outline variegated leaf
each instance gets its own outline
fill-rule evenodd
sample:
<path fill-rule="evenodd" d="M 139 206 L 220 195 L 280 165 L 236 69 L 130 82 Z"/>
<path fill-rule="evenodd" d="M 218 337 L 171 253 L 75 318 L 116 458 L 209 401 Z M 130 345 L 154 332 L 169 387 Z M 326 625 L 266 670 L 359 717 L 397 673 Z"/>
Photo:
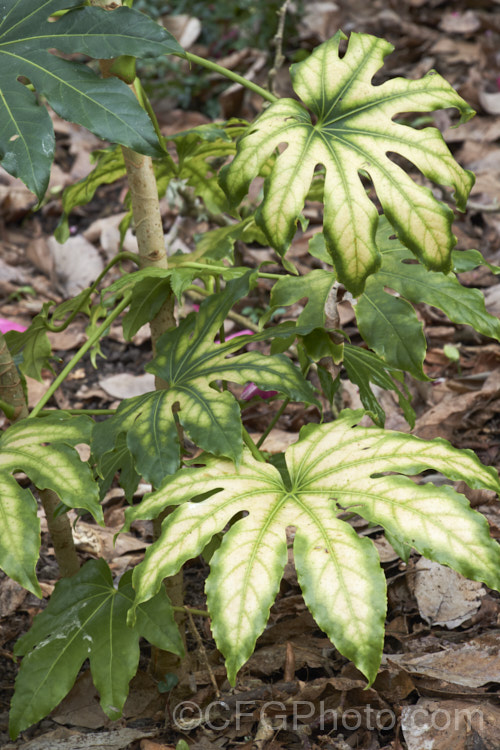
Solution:
<path fill-rule="evenodd" d="M 38 489 L 51 489 L 57 494 L 62 502 L 69 507 L 83 508 L 92 514 L 97 521 L 103 522 L 102 508 L 99 503 L 98 488 L 88 464 L 82 461 L 73 446 L 90 440 L 92 421 L 86 417 L 70 417 L 58 415 L 22 420 L 11 427 L 0 438 L 0 558 L 0 566 L 8 575 L 37 596 L 42 596 L 35 572 L 40 546 L 40 524 L 37 514 L 36 502 L 30 490 L 21 488 L 12 474 L 22 470 Z"/>
<path fill-rule="evenodd" d="M 272 103 L 257 119 L 239 143 L 236 157 L 221 173 L 221 183 L 230 200 L 236 205 L 246 193 L 250 183 L 281 144 L 288 145 L 278 156 L 264 187 L 264 198 L 257 214 L 257 220 L 275 249 L 284 255 L 291 241 L 317 166 L 325 167 L 324 230 L 327 247 L 333 259 L 339 278 L 353 294 L 361 293 L 366 279 L 381 264 L 375 240 L 378 214 L 361 181 L 362 174 L 370 178 L 384 211 L 402 242 L 430 268 L 448 271 L 455 238 L 451 232 L 453 213 L 446 205 L 436 200 L 428 188 L 418 185 L 387 156 L 390 151 L 400 154 L 411 162 L 427 177 L 436 183 L 453 186 L 458 208 L 462 211 L 475 178 L 456 163 L 437 129 L 429 127 L 417 130 L 393 121 L 398 113 L 428 111 L 449 107 L 458 108 L 464 122 L 475 113 L 442 77 L 432 71 L 420 80 L 393 79 L 374 87 L 372 79 L 393 47 L 386 41 L 369 35 L 352 33 L 344 56 L 339 58 L 339 44 L 346 36 L 340 31 L 333 38 L 321 45 L 304 61 L 291 66 L 293 88 L 301 101 L 284 98 Z"/>
<path fill-rule="evenodd" d="M 338 517 L 341 512 L 353 512 L 382 525 L 403 550 L 407 544 L 424 554 L 494 588 L 500 589 L 500 547 L 489 535 L 487 521 L 470 508 L 466 499 L 449 488 L 415 484 L 409 477 L 432 467 L 452 479 L 464 479 L 470 486 L 500 490 L 497 471 L 481 464 L 472 452 L 455 450 L 444 440 L 427 441 L 402 433 L 355 426 L 365 412 L 345 411 L 335 423 L 304 427 L 299 440 L 285 452 L 287 472 L 254 460 L 247 451 L 238 469 L 228 460 L 212 459 L 202 468 L 180 470 L 138 506 L 127 510 L 127 526 L 136 518 L 155 518 L 166 507 L 179 505 L 165 520 L 159 540 L 148 550 L 144 561 L 133 572 L 137 605 L 155 595 L 163 578 L 174 574 L 184 562 L 200 553 L 215 534 L 232 522 L 212 560 L 206 587 L 214 637 L 226 660 L 230 680 L 234 682 L 237 671 L 251 655 L 256 640 L 264 628 L 286 563 L 286 527 L 295 526 L 294 557 L 304 598 L 315 619 L 341 653 L 350 658 L 371 682 L 375 677 L 381 658 L 386 601 L 384 576 L 373 544 L 368 538 L 359 539 L 349 524 Z"/>
<path fill-rule="evenodd" d="M 277 390 L 294 400 L 317 403 L 311 386 L 288 358 L 283 355 L 270 357 L 256 352 L 248 352 L 234 357 L 227 357 L 247 343 L 247 339 L 234 339 L 222 344 L 215 344 L 214 339 L 229 310 L 235 302 L 247 293 L 253 271 L 227 283 L 224 293 L 212 296 L 203 302 L 197 315 L 190 315 L 176 328 L 165 333 L 158 341 L 156 358 L 145 368 L 170 384 L 167 389 L 124 400 L 115 415 L 105 422 L 97 424 L 93 434 L 92 449 L 94 454 L 101 458 L 115 446 L 120 434 L 126 433 L 128 447 L 133 457 L 137 471 L 155 486 L 159 486 L 164 477 L 175 472 L 179 465 L 179 444 L 173 409 L 177 409 L 177 418 L 190 438 L 200 447 L 216 455 L 226 456 L 238 462 L 243 448 L 240 410 L 237 402 L 231 393 L 217 387 L 216 382 L 223 380 L 241 384 L 252 381 L 265 390 Z"/>

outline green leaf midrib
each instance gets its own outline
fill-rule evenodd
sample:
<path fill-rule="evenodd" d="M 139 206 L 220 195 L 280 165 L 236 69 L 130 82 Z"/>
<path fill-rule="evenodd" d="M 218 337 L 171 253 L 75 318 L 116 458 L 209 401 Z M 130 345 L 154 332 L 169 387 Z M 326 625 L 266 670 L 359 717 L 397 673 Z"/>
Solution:
<path fill-rule="evenodd" d="M 175 349 L 171 357 L 163 355 L 157 359 L 159 364 L 158 371 L 163 371 L 166 380 L 171 387 L 188 384 L 199 377 L 209 375 L 213 372 L 223 372 L 225 368 L 234 367 L 230 362 L 238 362 L 238 357 L 228 361 L 226 355 L 246 346 L 248 342 L 248 337 L 242 336 L 240 341 L 233 341 L 217 344 L 206 340 L 211 334 L 215 335 L 215 331 L 210 331 L 206 334 L 202 331 L 199 335 L 204 337 L 199 341 L 199 346 L 188 347 L 179 360 L 175 362 Z M 223 360 L 217 365 L 208 364 L 212 361 Z"/>
<path fill-rule="evenodd" d="M 366 490 L 344 489 L 332 487 L 318 489 L 298 490 L 296 494 L 317 495 L 323 497 L 328 494 L 331 498 L 334 495 L 353 495 L 363 498 L 371 499 L 375 502 L 381 502 L 386 506 L 393 508 L 400 509 L 412 513 L 426 523 L 430 523 L 434 526 L 439 526 L 446 536 L 453 536 L 452 532 L 446 524 L 440 524 L 435 517 L 429 517 L 429 512 L 423 512 L 415 508 L 413 504 L 402 503 L 401 500 L 391 498 L 386 495 L 382 495 Z M 368 515 L 371 516 L 367 520 L 372 521 L 371 513 L 363 513 L 364 507 L 359 505 L 353 506 L 350 505 L 346 508 L 339 507 L 338 512 L 344 512 L 347 510 L 356 514 L 364 518 Z M 398 475 L 403 479 L 410 481 L 406 476 Z M 394 523 L 399 526 L 396 518 L 393 518 Z M 332 503 L 336 502 L 332 498 Z"/>
<path fill-rule="evenodd" d="M 206 406 L 207 402 L 203 397 L 204 393 L 202 389 L 197 390 L 188 388 L 187 384 L 175 385 L 175 390 L 185 393 L 187 397 L 199 407 L 201 407 L 203 414 L 208 415 L 212 426 L 217 429 L 220 434 L 224 437 L 224 442 L 228 443 L 224 426 L 214 415 L 212 409 L 207 409 Z M 216 393 L 220 393 L 221 397 L 223 393 L 229 393 L 229 391 L 216 391 L 216 389 L 209 389 Z M 182 423 L 182 405 L 179 413 L 179 417 Z M 230 394 L 234 400 L 236 404 L 236 399 Z"/>
<path fill-rule="evenodd" d="M 35 173 L 33 165 L 33 161 L 30 156 L 29 148 L 26 140 L 22 133 L 17 126 L 17 122 L 8 103 L 0 88 L 0 98 L 2 102 L 4 107 L 8 114 L 16 130 L 17 134 L 20 138 L 24 146 L 31 168 L 31 172 L 34 182 L 35 180 Z"/>
<path fill-rule="evenodd" d="M 353 80 L 355 80 L 358 74 L 366 65 L 366 63 L 370 61 L 370 58 L 373 48 L 379 44 L 379 40 L 374 37 L 369 50 L 358 65 L 351 69 L 351 74 L 346 81 L 342 89 L 337 94 L 330 108 L 323 116 L 326 119 L 330 114 L 337 104 L 346 90 L 350 88 L 352 85 Z M 321 90 L 322 96 L 326 90 L 326 87 L 324 83 L 324 76 L 326 72 L 326 65 L 321 65 L 321 79 L 322 81 Z"/>
<path fill-rule="evenodd" d="M 399 341 L 403 344 L 406 350 L 406 342 L 401 336 L 398 329 L 394 327 L 392 323 L 388 317 L 378 307 L 371 297 L 370 298 L 369 289 L 366 290 L 363 296 L 366 302 L 371 305 L 374 310 L 381 316 L 386 323 L 389 328 L 396 336 Z M 421 362 L 417 359 L 412 356 L 409 358 L 413 361 L 416 371 L 421 371 Z"/>
<path fill-rule="evenodd" d="M 52 42 L 51 47 L 58 49 L 56 42 L 58 38 L 65 40 L 75 38 L 84 41 L 89 38 L 106 40 L 109 35 L 107 32 L 69 32 L 63 31 L 59 33 L 49 33 L 34 35 L 23 38 L 17 38 L 1 42 L 0 40 L 0 53 L 9 45 L 20 45 L 32 42 L 44 42 L 42 41 Z M 123 40 L 137 42 L 138 38 L 137 35 L 131 34 L 119 33 L 115 32 L 113 35 L 113 41 Z M 75 52 L 86 54 L 84 49 L 75 48 Z M 41 50 L 33 43 L 34 50 L 39 51 Z M 22 19 L 21 23 L 25 23 L 26 19 Z M 15 26 L 8 29 L 9 33 Z M 156 43 L 161 44 L 161 42 Z"/>
<path fill-rule="evenodd" d="M 23 449 L 6 445 L 5 452 L 0 464 L 9 466 L 9 461 L 3 461 L 4 456 L 9 453 L 14 454 L 14 456 L 20 456 L 20 464 L 17 461 L 11 462 L 10 471 L 23 471 L 29 476 L 30 469 L 39 472 L 43 474 L 47 474 L 46 462 L 43 460 L 46 456 L 41 457 L 35 453 L 29 451 L 29 446 Z M 74 467 L 68 454 L 60 452 L 58 456 L 62 456 L 64 460 L 64 464 L 57 467 L 70 471 L 73 477 L 75 476 Z M 61 444 L 53 443 L 50 447 L 61 448 Z M 43 450 L 50 446 L 42 446 L 35 446 Z M 74 448 L 75 452 L 75 459 L 81 460 Z M 81 461 L 82 467 L 89 464 Z M 54 464 L 49 464 L 49 468 L 54 468 Z M 71 449 L 71 446 L 64 447 Z"/>
<path fill-rule="evenodd" d="M 397 136 L 383 131 L 378 131 L 367 129 L 356 129 L 347 127 L 343 129 L 339 128 L 332 128 L 330 131 L 330 123 L 322 129 L 321 133 L 326 133 L 331 136 L 337 138 L 337 140 L 345 146 L 350 147 L 356 151 L 355 145 L 348 139 L 344 140 L 337 134 L 366 136 L 374 139 L 378 138 L 390 142 L 395 142 L 397 147 L 400 143 L 404 146 L 408 146 L 408 139 L 413 129 L 408 126 L 409 135 L 406 139 L 402 136 Z M 418 142 L 418 151 L 430 156 L 435 157 L 435 152 L 431 147 L 426 147 L 424 143 Z M 420 168 L 412 162 L 416 169 Z M 364 152 L 360 152 L 360 155 L 365 156 Z M 410 161 L 410 157 L 405 157 Z"/>
<path fill-rule="evenodd" d="M 261 527 L 257 538 L 252 546 L 250 557 L 241 561 L 239 565 L 245 565 L 246 569 L 244 577 L 244 582 L 242 588 L 243 593 L 242 600 L 246 601 L 246 593 L 248 589 L 252 589 L 253 585 L 249 574 L 252 570 L 254 561 L 255 561 L 258 553 L 262 548 L 262 541 L 269 528 L 272 526 L 272 522 L 282 509 L 288 499 L 288 492 L 274 506 L 271 506 L 271 510 L 265 522 Z M 242 607 L 238 614 L 238 619 L 236 627 L 238 634 L 238 643 L 240 640 L 240 634 L 242 623 L 242 619 L 246 616 L 246 611 Z M 232 575 L 234 571 L 234 567 L 225 575 Z"/>
<path fill-rule="evenodd" d="M 219 502 L 217 506 L 217 512 L 225 511 L 231 504 L 236 506 L 234 513 L 236 513 L 243 509 L 242 505 L 245 501 L 254 496 L 260 497 L 263 493 L 263 487 L 257 487 L 235 496 L 231 495 L 226 499 L 219 497 Z M 191 535 L 206 523 L 206 517 L 201 515 L 190 525 L 188 531 L 184 533 L 184 536 Z M 183 504 L 174 510 L 169 518 L 169 524 L 168 529 L 176 520 L 176 516 L 182 513 Z M 215 496 L 219 492 L 228 492 L 227 488 L 221 487 L 219 491 L 214 491 Z M 232 478 L 226 476 L 220 482 L 226 482 Z M 234 479 L 240 480 L 240 477 L 234 475 Z M 168 500 L 164 507 L 169 508 Z M 190 549 L 187 554 L 192 554 Z M 277 490 L 272 490 L 274 494 Z M 197 490 L 194 494 L 199 494 Z M 189 491 L 185 494 L 189 495 Z M 184 538 L 181 535 L 180 539 Z M 182 546 L 179 541 L 179 546 Z"/>
<path fill-rule="evenodd" d="M 433 89 L 428 89 L 409 93 L 401 91 L 381 98 L 376 86 L 373 95 L 374 99 L 370 101 L 366 101 L 364 104 L 352 109 L 345 113 L 327 120 L 328 115 L 324 118 L 324 125 L 328 126 L 343 119 L 347 120 L 373 108 L 377 110 L 381 109 L 387 104 L 394 100 L 412 98 L 420 93 L 433 94 Z M 398 123 L 402 127 L 408 127 L 409 131 L 414 128 Z M 412 112 L 412 110 L 405 107 L 404 112 Z M 417 79 L 418 82 L 426 79 Z M 437 87 L 435 92 L 439 94 Z M 422 110 L 414 110 L 417 112 Z M 318 123 L 319 125 L 319 116 Z"/>
<path fill-rule="evenodd" d="M 216 351 L 207 344 L 206 340 L 203 340 L 198 347 L 187 348 L 179 361 L 175 361 L 175 351 L 172 357 L 164 365 L 170 364 L 170 368 L 166 378 L 167 381 L 171 387 L 177 387 L 191 382 L 199 376 L 206 374 L 207 368 L 210 372 L 209 364 L 210 360 L 215 360 L 220 358 L 222 352 Z"/>
<path fill-rule="evenodd" d="M 347 570 L 347 561 L 340 562 L 337 554 L 335 550 L 335 545 L 331 541 L 328 535 L 324 533 L 324 528 L 319 517 L 316 514 L 313 507 L 308 504 L 301 501 L 300 496 L 301 492 L 293 489 L 289 494 L 301 509 L 313 522 L 317 530 L 319 530 L 326 547 L 329 551 L 330 559 L 335 561 L 335 566 L 338 572 L 338 579 L 340 582 L 340 589 L 344 599 L 348 601 L 349 610 L 353 619 L 355 619 L 353 609 L 350 605 L 350 601 L 349 592 L 346 587 L 344 581 L 344 576 L 340 573 L 345 566 Z M 322 497 L 326 496 L 323 490 Z M 335 503 L 332 499 L 332 504 L 335 505 Z"/>
<path fill-rule="evenodd" d="M 367 370 L 372 374 L 378 377 L 384 374 L 393 382 L 392 377 L 393 373 L 403 373 L 403 371 L 393 367 L 381 359 L 380 360 L 380 366 L 384 373 L 381 373 L 368 357 L 364 358 L 362 354 L 359 353 L 357 346 L 347 345 L 349 348 L 349 357 L 351 358 L 351 364 L 355 364 L 352 360 L 353 358 L 363 370 Z"/>
<path fill-rule="evenodd" d="M 324 455 L 320 454 L 316 459 L 311 458 L 311 453 L 315 452 L 315 445 L 310 445 L 304 453 L 304 454 L 294 472 L 294 486 L 297 487 L 297 491 L 307 491 L 308 482 L 313 482 L 335 473 L 337 471 L 343 471 L 348 468 L 361 466 L 366 463 L 373 463 L 374 459 L 372 455 L 355 461 L 343 460 L 341 465 L 337 467 L 330 467 L 326 470 L 313 476 L 309 476 L 312 472 L 317 464 L 324 460 Z M 391 452 L 387 454 L 377 454 L 377 459 L 386 462 L 392 459 L 395 463 L 401 458 L 411 462 L 412 466 L 424 464 L 424 460 L 425 456 L 419 455 L 415 457 L 414 452 L 404 453 L 399 450 L 397 453 Z M 337 445 L 338 450 L 344 451 L 352 443 L 359 443 L 365 440 L 371 441 L 371 436 L 361 437 L 354 430 L 351 439 L 346 439 L 345 434 L 341 436 L 341 442 Z M 398 476 L 407 477 L 396 465 L 392 470 L 400 472 Z M 303 466 L 307 461 L 307 471 L 305 477 L 301 475 L 303 474 Z M 374 446 L 369 443 L 367 447 L 372 450 Z M 455 471 L 454 467 L 450 467 L 450 471 Z M 440 460 L 444 462 L 446 460 L 441 457 Z M 398 433 L 407 437 L 405 433 Z M 421 444 L 425 445 L 425 441 Z"/>
<path fill-rule="evenodd" d="M 294 180 L 303 165 L 302 159 L 304 154 L 307 154 L 308 149 L 317 136 L 316 130 L 314 126 L 310 127 L 308 122 L 305 127 L 309 131 L 305 139 L 301 144 L 301 153 L 295 162 L 295 165 L 290 177 L 287 179 Z M 288 197 L 286 191 L 282 191 L 283 196 L 277 205 L 273 202 L 272 204 L 273 208 L 273 215 L 281 213 L 283 204 L 285 203 Z"/>
<path fill-rule="evenodd" d="M 421 218 L 418 205 L 410 200 L 398 180 L 393 174 L 392 169 L 388 169 L 385 165 L 385 161 L 378 160 L 374 166 L 375 170 L 379 170 L 400 196 L 404 203 L 408 204 L 411 208 L 419 217 L 427 226 L 427 231 L 433 236 L 430 225 Z M 370 154 L 366 152 L 357 145 L 348 140 L 345 140 L 337 136 L 337 140 L 345 147 L 350 148 L 352 151 L 357 152 L 358 156 L 368 161 L 371 167 L 373 159 L 370 156 Z M 432 209 L 428 206 L 425 208 L 426 212 L 433 211 L 433 213 L 439 214 L 439 207 L 443 205 L 436 201 L 435 205 Z M 407 174 L 386 156 L 386 161 L 405 175 Z M 333 156 L 332 149 L 324 137 L 323 140 L 331 156 Z M 414 187 L 421 187 L 416 185 Z"/>
<path fill-rule="evenodd" d="M 9 521 L 9 516 L 7 512 L 7 509 L 4 503 L 0 502 L 0 516 L 2 516 L 4 520 L 0 528 L 2 528 L 2 537 L 9 537 L 12 536 Z M 17 485 L 18 490 L 31 497 L 33 508 L 32 508 L 34 516 L 36 516 L 36 501 L 33 495 L 29 489 L 20 487 L 12 476 L 8 475 L 4 486 L 9 484 L 9 479 Z M 28 578 L 33 578 L 34 574 L 35 562 L 33 562 L 29 573 L 25 568 Z M 40 525 L 37 518 L 38 526 L 37 533 L 40 538 Z M 2 488 L 1 479 L 0 481 L 0 491 Z M 15 491 L 14 487 L 11 488 Z"/>

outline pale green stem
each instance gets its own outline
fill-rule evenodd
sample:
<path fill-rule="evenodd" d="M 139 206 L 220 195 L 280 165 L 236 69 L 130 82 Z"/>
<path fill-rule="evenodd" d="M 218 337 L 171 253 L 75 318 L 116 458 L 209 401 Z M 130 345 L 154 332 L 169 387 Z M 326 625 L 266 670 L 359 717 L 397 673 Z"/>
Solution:
<path fill-rule="evenodd" d="M 272 430 L 290 402 L 291 398 L 286 398 L 283 402 L 259 440 L 258 440 L 255 447 L 260 448 L 269 434 Z"/>
<path fill-rule="evenodd" d="M 180 265 L 181 268 L 191 268 L 197 270 L 202 270 L 215 275 L 221 274 L 228 271 L 229 267 L 225 266 L 207 265 L 207 264 L 192 262 L 182 262 Z M 290 274 L 277 274 L 258 271 L 257 274 L 259 278 L 274 280 L 278 280 L 282 279 L 286 276 L 290 276 Z"/>
<path fill-rule="evenodd" d="M 122 301 L 78 351 L 53 382 L 45 394 L 44 394 L 30 414 L 29 418 L 36 417 L 61 384 L 90 348 L 103 336 L 107 329 L 111 324 L 127 306 L 133 293 L 129 292 Z"/>
<path fill-rule="evenodd" d="M 258 461 L 265 462 L 266 460 L 252 439 L 245 427 L 242 427 L 242 435 L 244 443 L 248 447 L 252 454 Z"/>
<path fill-rule="evenodd" d="M 197 616 L 210 617 L 210 613 L 206 610 L 195 609 L 185 606 L 171 606 L 174 612 L 190 613 L 192 615 Z"/>
<path fill-rule="evenodd" d="M 163 137 L 160 128 L 157 118 L 150 101 L 145 91 L 139 78 L 137 76 L 132 86 L 140 104 L 145 110 L 149 116 L 152 122 L 159 141 L 162 142 Z"/>
<path fill-rule="evenodd" d="M 189 52 L 186 52 L 182 55 L 177 55 L 186 59 L 190 62 L 196 63 L 225 77 L 235 82 L 256 93 L 266 100 L 272 103 L 278 101 L 278 97 L 262 87 L 248 80 L 244 77 L 214 62 Z"/>

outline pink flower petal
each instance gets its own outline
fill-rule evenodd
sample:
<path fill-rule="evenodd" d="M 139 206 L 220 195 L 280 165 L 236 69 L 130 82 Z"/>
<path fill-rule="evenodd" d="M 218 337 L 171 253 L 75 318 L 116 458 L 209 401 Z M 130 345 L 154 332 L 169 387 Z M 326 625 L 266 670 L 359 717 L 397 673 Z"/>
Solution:
<path fill-rule="evenodd" d="M 224 338 L 226 342 L 237 337 L 245 335 L 253 335 L 254 332 L 248 329 L 243 329 L 243 330 L 230 334 Z M 215 338 L 215 343 L 220 343 L 219 337 Z"/>
<path fill-rule="evenodd" d="M 247 401 L 251 400 L 254 396 L 258 395 L 263 399 L 268 399 L 278 394 L 278 391 L 264 391 L 260 389 L 252 382 L 245 385 L 241 395 L 241 399 Z M 254 331 L 247 329 L 243 329 L 243 330 L 230 334 L 226 337 L 226 342 L 234 338 L 245 335 L 253 335 Z M 217 338 L 215 343 L 220 343 L 219 339 Z"/>
<path fill-rule="evenodd" d="M 254 396 L 258 396 L 263 399 L 267 399 L 273 397 L 279 393 L 276 391 L 264 391 L 258 388 L 257 384 L 251 382 L 246 384 L 241 394 L 241 399 L 245 401 L 251 400 Z"/>
<path fill-rule="evenodd" d="M 0 332 L 5 333 L 12 330 L 22 332 L 26 330 L 26 326 L 23 325 L 11 320 L 0 318 Z"/>

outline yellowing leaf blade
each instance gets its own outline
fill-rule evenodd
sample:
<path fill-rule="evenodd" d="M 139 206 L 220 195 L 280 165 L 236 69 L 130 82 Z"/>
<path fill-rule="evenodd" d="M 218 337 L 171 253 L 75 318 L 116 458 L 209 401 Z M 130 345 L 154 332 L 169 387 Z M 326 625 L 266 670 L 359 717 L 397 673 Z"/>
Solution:
<path fill-rule="evenodd" d="M 321 45 L 304 61 L 291 67 L 293 87 L 308 109 L 295 100 L 283 99 L 273 103 L 261 114 L 239 142 L 236 158 L 221 173 L 221 185 L 235 203 L 241 199 L 253 178 L 261 172 L 269 157 L 282 145 L 264 187 L 264 197 L 256 217 L 271 244 L 283 255 L 289 246 L 316 167 L 322 165 L 325 169 L 324 210 L 324 236 L 340 280 L 355 294 L 362 292 L 366 278 L 379 267 L 380 259 L 375 239 L 378 214 L 361 181 L 362 174 L 370 179 L 387 216 L 402 242 L 430 268 L 449 271 L 455 238 L 451 232 L 452 211 L 434 198 L 430 190 L 413 182 L 403 169 L 390 160 L 390 152 L 400 154 L 410 160 L 425 176 L 437 183 L 453 186 L 458 209 L 463 210 L 474 179 L 471 173 L 459 168 L 438 131 L 432 128 L 418 131 L 392 120 L 400 112 L 432 111 L 444 107 L 456 107 L 465 121 L 474 113 L 444 79 L 432 72 L 417 82 L 394 78 L 379 86 L 372 86 L 372 79 L 393 47 L 383 40 L 364 34 L 351 34 L 346 53 L 339 59 L 339 43 L 344 36 L 340 31 L 333 38 Z"/>

